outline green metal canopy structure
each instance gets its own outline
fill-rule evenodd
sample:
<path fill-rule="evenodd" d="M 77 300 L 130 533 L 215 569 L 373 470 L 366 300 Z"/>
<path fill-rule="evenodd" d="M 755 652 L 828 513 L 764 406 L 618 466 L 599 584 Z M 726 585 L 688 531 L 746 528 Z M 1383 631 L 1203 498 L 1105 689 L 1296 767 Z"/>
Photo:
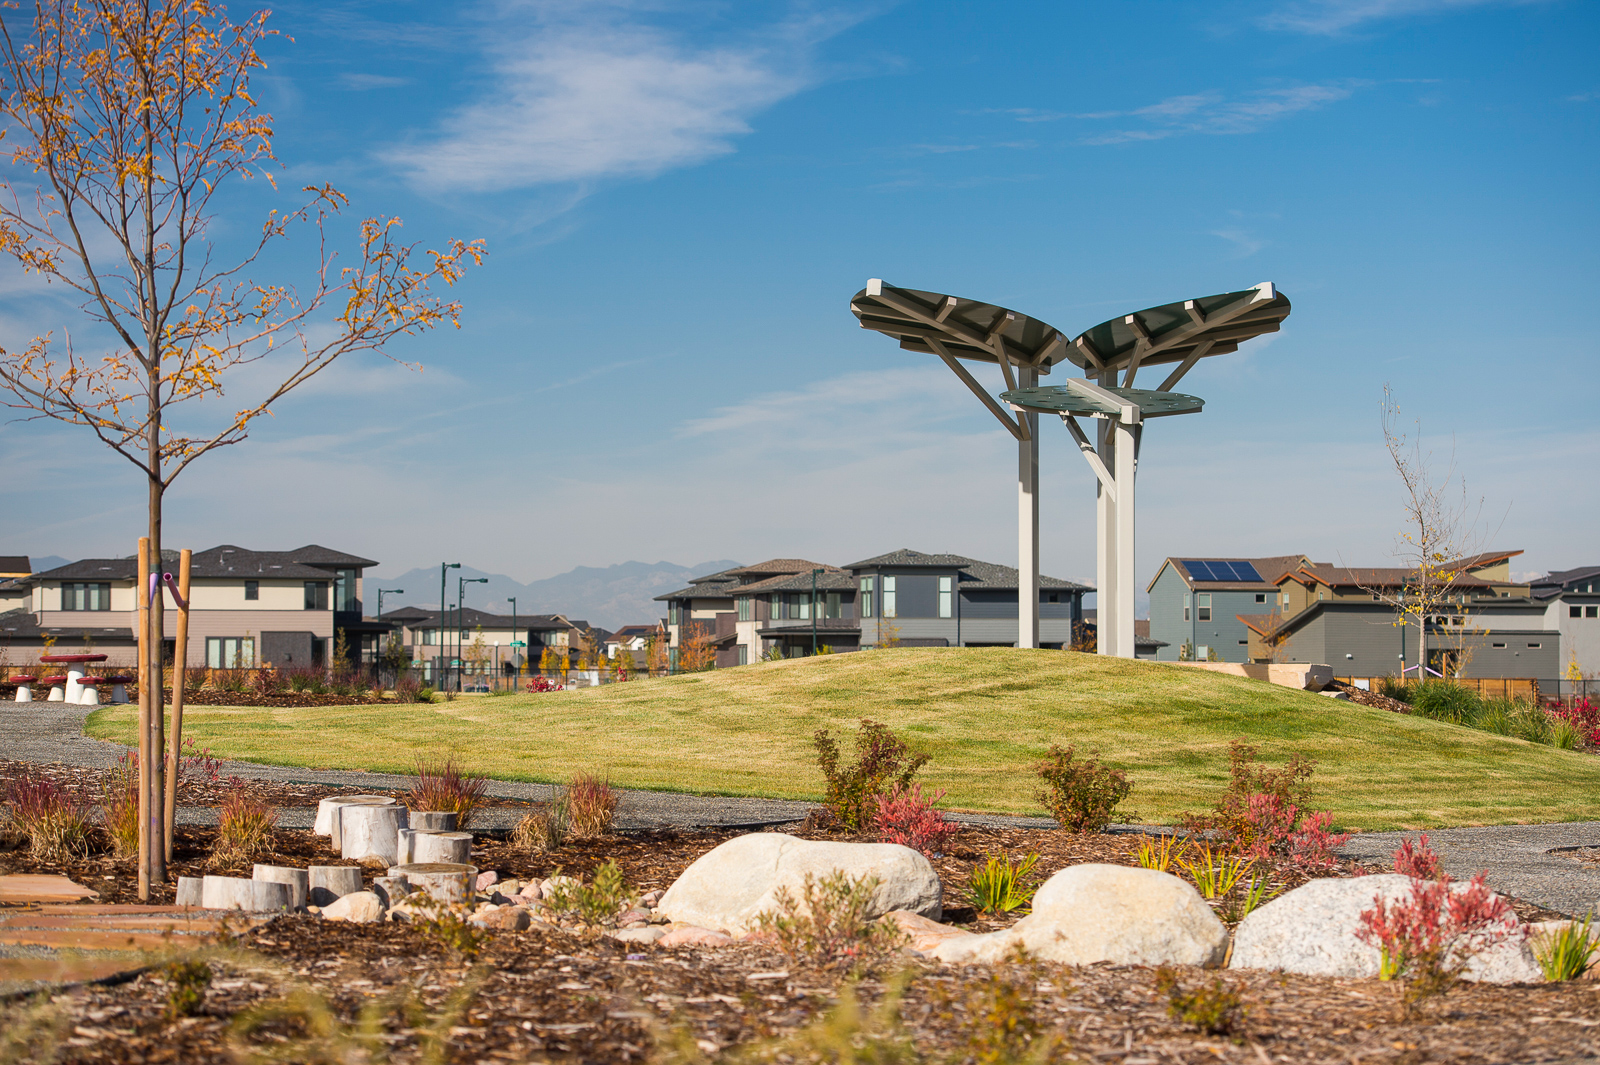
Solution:
<path fill-rule="evenodd" d="M 951 368 L 1019 442 L 1019 646 L 1038 647 L 1038 414 L 1058 414 L 1097 477 L 1097 639 L 1099 653 L 1134 658 L 1134 478 L 1144 419 L 1200 412 L 1203 399 L 1170 391 L 1202 358 L 1235 352 L 1243 341 L 1278 330 L 1292 307 L 1271 283 L 1146 309 L 1103 322 L 1070 340 L 1042 321 L 993 304 L 924 290 L 896 288 L 874 278 L 850 302 L 861 326 L 896 338 L 903 349 L 936 355 Z M 1006 383 L 997 400 L 961 362 L 997 363 Z M 1134 389 L 1134 380 L 1141 367 L 1177 363 L 1157 389 Z M 1085 371 L 1057 386 L 1039 387 L 1038 377 L 1064 361 Z M 1093 443 L 1076 419 L 1090 417 L 1098 422 Z"/>

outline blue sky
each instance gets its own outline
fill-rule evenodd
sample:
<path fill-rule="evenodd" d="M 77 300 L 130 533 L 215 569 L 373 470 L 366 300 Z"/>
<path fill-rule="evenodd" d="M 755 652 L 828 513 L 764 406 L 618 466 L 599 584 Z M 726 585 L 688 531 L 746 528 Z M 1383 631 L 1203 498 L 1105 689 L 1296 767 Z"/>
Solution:
<path fill-rule="evenodd" d="M 1600 12 L 1574 0 L 1260 0 L 1254 3 L 659 3 L 284 3 L 259 92 L 277 121 L 285 189 L 329 179 L 353 197 L 352 213 L 398 213 L 416 241 L 485 237 L 492 256 L 459 287 L 465 325 L 394 346 L 421 374 L 373 356 L 338 365 L 281 403 L 247 443 L 199 460 L 169 495 L 168 544 L 286 548 L 313 540 L 381 560 L 387 573 L 449 559 L 525 580 L 626 560 L 800 556 L 842 563 L 903 546 L 1015 562 L 1014 459 L 1006 435 L 943 367 L 856 327 L 847 302 L 869 277 L 1001 303 L 1072 333 L 1134 309 L 1273 280 L 1295 305 L 1283 333 L 1195 369 L 1183 387 L 1208 399 L 1203 415 L 1161 421 L 1146 435 L 1140 479 L 1139 581 L 1167 555 L 1309 553 L 1320 560 L 1383 565 L 1400 525 L 1398 485 L 1381 444 L 1378 403 L 1389 383 L 1441 462 L 1453 460 L 1484 507 L 1491 544 L 1528 551 L 1516 566 L 1533 572 L 1596 562 L 1596 336 L 1585 324 L 1596 293 Z M 74 430 L 13 422 L 0 428 L 8 485 L 3 551 L 74 557 L 129 552 L 142 527 L 143 490 L 132 468 Z M 1044 571 L 1093 579 L 1092 478 L 1063 430 L 1043 437 Z M 71 307 L 7 280 L 0 320 L 8 334 L 72 324 Z M 259 184 L 233 198 L 215 230 L 224 245 L 280 198 Z"/>

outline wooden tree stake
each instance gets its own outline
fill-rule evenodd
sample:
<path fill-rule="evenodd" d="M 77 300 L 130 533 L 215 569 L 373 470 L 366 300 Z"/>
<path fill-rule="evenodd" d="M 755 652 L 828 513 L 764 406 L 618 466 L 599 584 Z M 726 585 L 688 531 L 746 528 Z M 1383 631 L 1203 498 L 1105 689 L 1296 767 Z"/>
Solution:
<path fill-rule="evenodd" d="M 182 549 L 177 590 L 182 600 L 176 622 L 176 632 L 170 749 L 165 784 L 164 829 L 164 853 L 168 863 L 172 862 L 177 787 L 181 754 L 181 740 L 186 670 L 192 549 Z"/>

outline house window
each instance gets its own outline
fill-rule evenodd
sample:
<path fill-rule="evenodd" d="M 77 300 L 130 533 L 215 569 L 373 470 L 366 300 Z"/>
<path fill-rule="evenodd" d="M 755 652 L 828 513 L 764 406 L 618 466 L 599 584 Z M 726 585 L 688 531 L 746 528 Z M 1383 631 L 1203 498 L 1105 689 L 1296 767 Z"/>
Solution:
<path fill-rule="evenodd" d="M 1256 593 L 1254 601 L 1259 604 L 1265 604 L 1266 600 L 1266 593 Z"/>
<path fill-rule="evenodd" d="M 743 644 L 739 644 L 737 648 L 737 659 L 738 665 L 748 665 L 748 654 L 749 650 L 748 645 Z M 747 601 L 748 597 L 740 601 L 742 602 Z"/>
<path fill-rule="evenodd" d="M 1582 616 L 1582 607 L 1575 605 L 1569 606 L 1569 616 L 1573 618 L 1578 618 Z"/>
<path fill-rule="evenodd" d="M 866 618 L 874 616 L 873 611 L 873 595 L 875 578 L 870 576 L 860 578 L 859 586 L 861 607 L 860 616 Z"/>
<path fill-rule="evenodd" d="M 737 606 L 737 621 L 748 621 L 752 620 L 753 614 L 753 605 L 750 597 L 746 596 L 737 598 L 736 602 Z M 741 664 L 743 664 L 744 646 L 741 644 Z"/>
<path fill-rule="evenodd" d="M 259 594 L 259 581 L 253 580 L 246 580 L 244 583 L 244 599 L 248 601 L 258 601 L 260 597 Z"/>
<path fill-rule="evenodd" d="M 801 620 L 809 620 L 811 615 L 811 602 L 808 594 L 796 594 L 792 599 L 790 617 Z"/>
<path fill-rule="evenodd" d="M 73 582 L 61 584 L 61 610 L 66 611 L 110 611 L 110 584 L 98 582 Z"/>
<path fill-rule="evenodd" d="M 250 637 L 236 638 L 223 638 L 211 637 L 206 640 L 207 667 L 215 669 L 253 668 L 255 664 L 254 639 Z"/>
<path fill-rule="evenodd" d="M 305 581 L 304 586 L 304 610 L 328 610 L 329 604 L 328 581 Z"/>
<path fill-rule="evenodd" d="M 772 593 L 770 597 L 769 611 L 771 620 L 782 619 L 784 616 L 783 603 L 783 596 L 778 593 Z"/>
<path fill-rule="evenodd" d="M 953 616 L 953 578 L 949 576 L 939 576 L 938 581 L 938 618 L 949 618 Z M 1056 597 L 1052 595 L 1050 600 L 1054 601 Z"/>
<path fill-rule="evenodd" d="M 1595 618 L 1600 615 L 1600 607 L 1594 606 L 1589 606 L 1585 608 L 1585 616 L 1588 618 Z"/>
<path fill-rule="evenodd" d="M 1541 642 L 1529 642 L 1526 646 L 1530 649 L 1539 649 L 1543 646 Z"/>
<path fill-rule="evenodd" d="M 356 583 L 357 569 L 339 569 L 335 571 L 334 594 L 335 611 L 353 612 L 359 610 L 359 602 L 356 592 Z"/>
<path fill-rule="evenodd" d="M 1211 621 L 1211 593 L 1198 593 L 1196 597 L 1197 621 Z"/>
<path fill-rule="evenodd" d="M 883 616 L 887 618 L 897 617 L 897 595 L 896 586 L 897 578 L 893 576 L 883 576 Z"/>
<path fill-rule="evenodd" d="M 1191 611 L 1191 597 L 1189 593 L 1185 593 L 1183 599 L 1183 621 L 1188 623 L 1191 619 L 1190 613 Z"/>
<path fill-rule="evenodd" d="M 825 618 L 838 618 L 842 617 L 841 608 L 841 593 L 834 591 L 826 593 L 825 604 Z"/>
<path fill-rule="evenodd" d="M 1494 642 L 1492 645 L 1493 648 L 1498 649 L 1503 649 L 1507 647 L 1506 643 L 1502 642 Z"/>

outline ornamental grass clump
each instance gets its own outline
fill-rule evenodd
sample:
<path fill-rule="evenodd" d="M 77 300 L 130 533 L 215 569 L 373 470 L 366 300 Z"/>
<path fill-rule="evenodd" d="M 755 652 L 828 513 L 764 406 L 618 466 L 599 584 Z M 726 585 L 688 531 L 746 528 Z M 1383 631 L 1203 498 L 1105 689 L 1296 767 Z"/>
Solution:
<path fill-rule="evenodd" d="M 568 835 L 570 818 L 567 797 L 564 789 L 558 789 L 551 800 L 538 804 L 514 826 L 510 836 L 511 844 L 520 849 L 535 852 L 547 852 L 560 847 Z"/>
<path fill-rule="evenodd" d="M 11 780 L 7 785 L 6 800 L 12 830 L 27 839 L 30 856 L 39 861 L 59 862 L 86 856 L 90 850 L 90 825 L 86 806 L 64 787 L 50 779 L 26 776 Z"/>
<path fill-rule="evenodd" d="M 1009 856 L 989 855 L 983 865 L 975 867 L 970 874 L 965 897 L 981 915 L 1009 913 L 1028 906 L 1037 888 L 1032 875 L 1039 858 L 1038 853 L 1031 853 L 1015 862 Z"/>
<path fill-rule="evenodd" d="M 947 820 L 934 804 L 945 795 L 942 790 L 935 792 L 931 798 L 923 795 L 919 783 L 906 788 L 896 783 L 878 802 L 873 811 L 873 827 L 882 841 L 907 846 L 931 858 L 942 852 L 946 846 L 960 831 L 960 825 Z"/>
<path fill-rule="evenodd" d="M 785 885 L 774 891 L 775 906 L 757 915 L 756 929 L 796 964 L 825 968 L 870 964 L 892 953 L 906 942 L 905 933 L 894 923 L 873 917 L 873 896 L 881 882 L 875 877 L 854 879 L 841 869 L 819 878 L 806 872 L 798 899 Z"/>
<path fill-rule="evenodd" d="M 1116 807 L 1131 793 L 1133 786 L 1121 770 L 1102 764 L 1095 755 L 1075 761 L 1075 746 L 1052 745 L 1046 758 L 1036 768 L 1036 773 L 1047 785 L 1037 795 L 1038 800 L 1055 818 L 1063 829 L 1079 833 L 1101 832 L 1110 824 Z"/>
<path fill-rule="evenodd" d="M 440 762 L 419 755 L 417 762 L 417 782 L 406 795 L 405 804 L 412 812 L 454 812 L 457 816 L 457 830 L 466 830 L 470 824 L 474 811 L 483 798 L 488 782 L 486 777 L 465 773 L 455 762 L 453 756 L 447 756 Z"/>
<path fill-rule="evenodd" d="M 103 825 L 110 840 L 114 856 L 122 859 L 137 854 L 139 843 L 139 760 L 136 752 L 128 751 L 120 754 L 115 763 L 102 774 L 100 803 Z"/>
<path fill-rule="evenodd" d="M 1572 921 L 1560 928 L 1539 938 L 1534 945 L 1534 954 L 1546 979 L 1553 982 L 1576 980 L 1591 971 L 1594 955 L 1600 947 L 1592 932 L 1593 913 L 1578 921 Z"/>
<path fill-rule="evenodd" d="M 842 765 L 839 744 L 826 729 L 818 730 L 813 738 L 819 766 L 826 782 L 824 806 L 846 831 L 859 832 L 869 827 L 877 804 L 894 787 L 909 788 L 914 776 L 930 759 L 930 754 L 914 751 L 883 724 L 867 719 L 861 719 L 854 742 L 856 753 L 854 763 Z"/>
<path fill-rule="evenodd" d="M 218 834 L 212 857 L 214 867 L 229 868 L 252 863 L 256 858 L 272 854 L 273 834 L 278 818 L 276 810 L 250 794 L 239 778 L 230 778 L 230 787 L 219 808 Z"/>
<path fill-rule="evenodd" d="M 584 773 L 574 775 L 565 790 L 568 833 L 574 839 L 598 838 L 610 831 L 621 795 L 607 779 Z"/>

